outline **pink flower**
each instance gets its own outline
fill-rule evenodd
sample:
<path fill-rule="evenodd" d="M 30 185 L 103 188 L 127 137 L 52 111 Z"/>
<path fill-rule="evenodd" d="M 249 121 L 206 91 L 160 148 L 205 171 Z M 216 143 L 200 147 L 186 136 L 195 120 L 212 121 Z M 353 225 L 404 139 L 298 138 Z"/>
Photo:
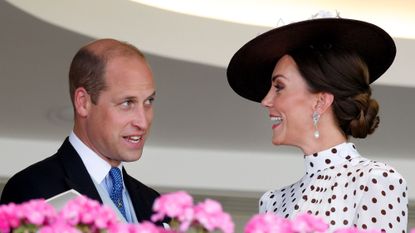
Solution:
<path fill-rule="evenodd" d="M 113 210 L 110 207 L 106 206 L 100 206 L 102 207 L 98 209 L 98 212 L 94 220 L 94 223 L 97 228 L 102 229 L 108 228 L 108 227 L 112 225 L 117 224 L 117 217 Z"/>
<path fill-rule="evenodd" d="M 209 231 L 212 231 L 216 229 L 220 229 L 225 233 L 234 233 L 234 224 L 229 214 L 223 212 L 221 205 L 216 201 L 207 199 L 203 202 L 198 204 L 194 209 L 194 219 L 199 223 L 206 229 Z"/>
<path fill-rule="evenodd" d="M 328 224 L 322 219 L 313 215 L 306 213 L 302 214 L 300 214 L 296 216 L 296 217 L 292 222 L 293 231 L 306 233 L 307 232 L 325 232 L 328 228 Z"/>
<path fill-rule="evenodd" d="M 130 230 L 131 226 L 128 224 L 118 223 L 120 224 L 115 224 L 109 227 L 108 229 L 108 233 L 128 233 L 132 232 Z"/>
<path fill-rule="evenodd" d="M 152 223 L 150 222 L 143 222 L 143 223 L 136 225 L 132 225 L 132 228 L 130 229 L 130 233 L 160 233 L 162 229 L 163 228 L 158 227 Z"/>
<path fill-rule="evenodd" d="M 157 226 L 150 222 L 146 221 L 145 222 L 138 224 L 123 224 L 121 223 L 113 225 L 112 226 L 108 228 L 108 233 L 177 233 L 172 231 L 166 230 L 163 228 Z"/>
<path fill-rule="evenodd" d="M 81 216 L 82 210 L 83 212 L 81 205 L 79 204 L 80 200 L 80 198 L 78 199 L 77 197 L 76 201 L 72 200 L 67 203 L 62 209 L 60 212 L 60 218 L 61 218 L 67 223 L 70 225 L 74 226 L 80 223 Z"/>
<path fill-rule="evenodd" d="M 17 229 L 21 231 L 34 230 L 40 233 L 72 233 L 91 232 L 126 233 L 178 233 L 178 232 L 161 228 L 150 222 L 144 222 L 140 224 L 124 224 L 117 220 L 117 216 L 110 207 L 103 206 L 97 201 L 82 196 L 68 202 L 59 214 L 48 204 L 43 200 L 33 200 L 18 205 L 14 204 L 0 205 L 0 233 L 10 233 Z M 183 233 L 192 227 L 203 232 L 210 232 L 219 230 L 225 233 L 234 233 L 234 226 L 231 216 L 223 210 L 219 202 L 208 199 L 194 206 L 192 197 L 183 191 L 164 195 L 156 200 L 153 208 L 156 213 L 151 217 L 154 222 L 169 217 L 179 224 L 180 233 Z M 246 233 L 311 233 L 324 232 L 328 231 L 328 225 L 321 218 L 308 214 L 300 214 L 292 221 L 270 213 L 254 215 L 246 225 L 244 231 Z M 378 230 L 361 230 L 357 228 L 352 227 L 335 230 L 334 233 L 382 233 Z M 415 229 L 411 229 L 410 233 L 415 233 Z"/>
<path fill-rule="evenodd" d="M 244 232 L 247 233 L 293 233 L 291 222 L 287 219 L 283 218 L 271 213 L 267 213 L 263 214 L 258 214 L 252 217 L 248 222 L 245 227 Z"/>
<path fill-rule="evenodd" d="M 112 225 L 116 224 L 118 221 L 116 215 L 110 207 L 102 206 L 98 201 L 90 199 L 84 196 L 79 197 L 69 201 L 60 212 L 60 216 L 64 221 L 70 225 L 75 226 L 79 224 L 84 224 L 89 225 L 93 229 L 105 229 Z"/>
<path fill-rule="evenodd" d="M 53 222 L 56 217 L 56 213 L 53 207 L 47 203 L 43 200 L 39 199 L 40 200 L 33 200 L 17 205 L 13 203 L 8 204 L 0 206 L 0 232 L 9 232 L 11 229 L 19 227 L 22 224 L 33 224 L 37 226 L 41 226 L 48 223 Z"/>
<path fill-rule="evenodd" d="M 40 226 L 53 220 L 56 216 L 56 212 L 54 208 L 49 204 L 43 200 L 42 199 L 39 199 L 35 200 L 31 200 L 20 205 L 19 211 L 18 212 L 21 218 L 25 219 L 29 223 Z"/>
<path fill-rule="evenodd" d="M 193 219 L 193 200 L 190 195 L 183 191 L 165 194 L 156 199 L 153 206 L 153 210 L 156 212 L 151 218 L 152 221 L 159 221 L 167 217 L 171 218 L 176 219 L 181 222 L 180 229 L 182 231 L 186 231 L 190 225 Z"/>
<path fill-rule="evenodd" d="M 13 203 L 9 203 L 11 204 L 0 206 L 0 232 L 9 232 L 11 228 L 15 228 L 16 227 L 20 224 L 20 220 L 16 213 L 18 208 L 20 208 L 19 206 Z"/>
<path fill-rule="evenodd" d="M 44 226 L 39 229 L 39 233 L 81 233 L 81 231 L 80 231 L 74 227 L 62 221 L 57 221 L 53 223 L 54 224 Z"/>

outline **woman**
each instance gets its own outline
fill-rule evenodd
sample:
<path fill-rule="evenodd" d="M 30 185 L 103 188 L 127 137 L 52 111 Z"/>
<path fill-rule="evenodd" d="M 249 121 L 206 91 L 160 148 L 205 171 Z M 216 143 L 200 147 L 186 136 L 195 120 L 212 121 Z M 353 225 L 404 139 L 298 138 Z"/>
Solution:
<path fill-rule="evenodd" d="M 273 212 L 287 218 L 293 218 L 299 213 L 306 212 L 322 217 L 330 226 L 330 231 L 341 228 L 355 226 L 361 229 L 377 229 L 387 232 L 406 232 L 407 224 L 407 189 L 406 182 L 396 170 L 386 164 L 369 160 L 361 156 L 353 143 L 348 142 L 349 137 L 364 138 L 375 131 L 379 122 L 377 101 L 371 98 L 371 89 L 369 85 L 382 75 L 393 62 L 396 51 L 392 38 L 384 31 L 375 25 L 360 21 L 337 18 L 307 20 L 287 25 L 274 29 L 255 38 L 242 47 L 232 58 L 227 71 L 229 85 L 242 97 L 261 103 L 269 112 L 273 133 L 272 142 L 276 145 L 290 145 L 300 148 L 305 156 L 306 174 L 297 182 L 281 189 L 265 192 L 260 201 L 260 213 Z"/>

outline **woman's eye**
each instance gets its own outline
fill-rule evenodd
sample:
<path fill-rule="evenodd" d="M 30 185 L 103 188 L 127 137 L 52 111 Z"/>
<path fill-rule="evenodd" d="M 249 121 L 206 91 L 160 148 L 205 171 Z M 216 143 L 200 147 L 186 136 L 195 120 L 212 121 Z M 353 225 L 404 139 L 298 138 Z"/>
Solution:
<path fill-rule="evenodd" d="M 276 90 L 276 92 L 278 92 L 282 90 L 284 88 L 283 85 L 277 83 L 275 86 L 274 84 L 274 86 Z"/>

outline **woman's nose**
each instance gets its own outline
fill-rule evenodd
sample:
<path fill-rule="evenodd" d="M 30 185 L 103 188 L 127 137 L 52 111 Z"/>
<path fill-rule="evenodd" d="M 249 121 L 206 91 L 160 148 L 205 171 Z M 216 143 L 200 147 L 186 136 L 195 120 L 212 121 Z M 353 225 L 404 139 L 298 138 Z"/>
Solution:
<path fill-rule="evenodd" d="M 268 108 L 272 106 L 272 96 L 271 87 L 270 89 L 265 97 L 262 99 L 261 104 L 264 107 Z"/>

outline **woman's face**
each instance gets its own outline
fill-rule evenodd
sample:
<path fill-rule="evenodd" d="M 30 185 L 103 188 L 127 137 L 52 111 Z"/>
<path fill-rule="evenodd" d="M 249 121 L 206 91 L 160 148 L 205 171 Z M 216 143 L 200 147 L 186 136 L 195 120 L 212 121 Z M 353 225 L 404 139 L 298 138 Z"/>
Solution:
<path fill-rule="evenodd" d="M 269 115 L 272 122 L 272 127 L 273 135 L 272 142 L 276 145 L 291 145 L 303 148 L 314 139 L 313 136 L 314 129 L 312 116 L 317 100 L 317 95 L 310 92 L 306 82 L 300 73 L 294 60 L 288 55 L 284 55 L 277 63 L 272 73 L 270 90 L 262 101 L 261 104 L 268 109 Z"/>

